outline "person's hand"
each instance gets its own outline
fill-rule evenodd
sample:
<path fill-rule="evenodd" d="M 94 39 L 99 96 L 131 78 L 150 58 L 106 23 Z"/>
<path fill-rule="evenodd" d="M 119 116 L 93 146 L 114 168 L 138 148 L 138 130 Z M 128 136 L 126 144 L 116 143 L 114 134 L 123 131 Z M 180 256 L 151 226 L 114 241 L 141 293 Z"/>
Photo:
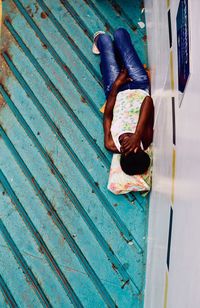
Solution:
<path fill-rule="evenodd" d="M 121 143 L 121 147 L 120 149 L 121 153 L 127 155 L 131 153 L 136 153 L 139 149 L 140 151 L 140 146 L 141 140 L 140 136 L 136 133 L 124 137 Z"/>
<path fill-rule="evenodd" d="M 132 79 L 128 76 L 128 72 L 127 69 L 122 69 L 119 74 L 117 78 L 114 83 L 117 87 L 119 87 L 128 82 L 132 81 Z"/>
<path fill-rule="evenodd" d="M 119 152 L 111 136 L 111 135 L 104 137 L 104 145 L 107 150 L 112 152 L 115 153 L 119 153 Z"/>

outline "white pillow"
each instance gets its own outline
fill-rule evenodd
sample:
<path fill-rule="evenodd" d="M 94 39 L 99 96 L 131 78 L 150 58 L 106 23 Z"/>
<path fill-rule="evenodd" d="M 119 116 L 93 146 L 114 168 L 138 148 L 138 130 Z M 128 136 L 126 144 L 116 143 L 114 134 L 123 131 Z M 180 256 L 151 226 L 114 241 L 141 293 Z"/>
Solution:
<path fill-rule="evenodd" d="M 137 191 L 142 192 L 149 191 L 151 188 L 152 166 L 152 149 L 150 146 L 145 152 L 150 156 L 151 160 L 150 166 L 148 170 L 144 174 L 140 175 L 135 175 L 131 176 L 124 173 L 121 168 L 120 162 L 120 158 L 121 154 L 113 154 L 112 162 L 111 164 L 109 177 L 107 189 L 108 188 L 112 193 L 117 194 L 124 194 L 128 193 L 132 191 L 135 192 Z"/>

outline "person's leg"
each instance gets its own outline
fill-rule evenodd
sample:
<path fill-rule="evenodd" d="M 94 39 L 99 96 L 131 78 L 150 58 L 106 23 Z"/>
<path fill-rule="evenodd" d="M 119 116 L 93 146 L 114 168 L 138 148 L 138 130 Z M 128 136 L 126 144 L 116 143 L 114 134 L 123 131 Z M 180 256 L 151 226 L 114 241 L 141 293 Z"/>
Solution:
<path fill-rule="evenodd" d="M 101 61 L 100 63 L 100 67 L 102 75 L 106 97 L 108 97 L 108 96 L 113 84 L 117 77 L 120 71 L 120 69 L 116 61 L 114 49 L 113 42 L 110 36 L 106 34 L 100 34 L 98 37 L 97 42 L 97 46 L 100 52 Z"/>
<path fill-rule="evenodd" d="M 149 80 L 146 72 L 137 54 L 133 45 L 132 44 L 131 39 L 129 34 L 125 29 L 121 28 L 120 28 L 115 31 L 114 36 L 114 41 L 115 47 L 118 51 L 123 62 L 125 67 L 127 68 L 129 76 L 134 80 L 130 83 L 128 88 L 135 88 L 148 89 L 149 87 Z"/>

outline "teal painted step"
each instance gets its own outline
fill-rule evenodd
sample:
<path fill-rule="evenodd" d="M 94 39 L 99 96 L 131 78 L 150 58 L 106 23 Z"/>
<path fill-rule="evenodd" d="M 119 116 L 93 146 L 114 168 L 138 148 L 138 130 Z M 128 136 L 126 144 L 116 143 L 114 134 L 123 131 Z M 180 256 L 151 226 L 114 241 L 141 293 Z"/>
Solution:
<path fill-rule="evenodd" d="M 0 306 L 14 305 L 21 307 L 38 307 L 42 306 L 65 307 L 73 306 L 78 307 L 143 307 L 148 211 L 148 199 L 142 197 L 138 194 L 130 194 L 126 196 L 115 196 L 107 190 L 107 184 L 111 155 L 104 149 L 103 142 L 102 115 L 99 110 L 105 99 L 99 67 L 99 58 L 91 53 L 93 33 L 100 29 L 112 32 L 121 25 L 129 31 L 143 63 L 147 64 L 146 51 L 145 28 L 141 29 L 137 22 L 145 21 L 141 1 L 102 1 L 88 0 L 84 1 L 16 0 L 3 1 L 3 26 L 2 30 L 0 104 L 0 151 L 0 244 L 1 248 L 0 261 Z"/>

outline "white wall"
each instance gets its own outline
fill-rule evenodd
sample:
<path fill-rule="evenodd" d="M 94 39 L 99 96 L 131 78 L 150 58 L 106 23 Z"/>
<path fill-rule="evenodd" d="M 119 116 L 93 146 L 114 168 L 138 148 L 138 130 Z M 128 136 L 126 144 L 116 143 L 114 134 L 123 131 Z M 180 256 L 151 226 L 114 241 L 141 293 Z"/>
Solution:
<path fill-rule="evenodd" d="M 169 290 L 168 307 L 172 308 L 177 307 L 185 308 L 200 307 L 200 294 L 199 290 L 200 282 L 200 193 L 200 102 L 200 60 L 199 56 L 200 40 L 199 14 L 200 10 L 200 0 L 190 0 L 190 7 L 191 46 L 191 75 L 181 108 L 177 110 L 177 157 L 176 180 L 175 200 L 174 211 L 174 219 L 172 241 L 171 264 L 169 280 Z"/>
<path fill-rule="evenodd" d="M 148 241 L 147 270 L 145 297 L 145 308 L 160 308 L 164 306 L 164 296 L 167 252 L 167 246 L 169 222 L 169 217 L 171 197 L 172 157 L 172 115 L 170 83 L 170 69 L 169 65 L 170 61 L 169 52 L 170 52 L 169 41 L 167 12 L 166 1 L 146 0 L 145 6 L 148 41 L 148 53 L 151 72 L 151 78 L 152 94 L 155 106 L 154 155 L 153 186 L 150 202 Z"/>
<path fill-rule="evenodd" d="M 153 0 L 145 0 L 148 40 L 149 62 L 152 74 L 152 94 L 154 99 L 156 116 L 154 142 L 154 163 L 153 188 L 150 203 L 150 209 L 148 243 L 147 269 L 145 303 L 145 308 L 159 308 L 164 307 L 165 278 L 167 270 L 166 262 L 170 207 L 173 206 L 173 225 L 169 275 L 168 298 L 168 308 L 200 308 L 200 295 L 199 291 L 200 279 L 200 247 L 199 243 L 200 231 L 200 181 L 199 177 L 200 171 L 200 100 L 199 96 L 200 90 L 200 61 L 199 57 L 200 37 L 200 29 L 198 20 L 200 9 L 200 0 L 189 0 L 190 13 L 191 49 L 190 55 L 191 61 L 191 75 L 181 107 L 178 107 L 178 101 L 176 96 L 176 146 L 174 147 L 172 142 L 172 114 L 171 95 L 177 95 L 170 90 L 169 41 L 167 11 L 167 1 Z M 179 0 L 171 0 L 174 63 L 175 91 L 177 87 L 176 24 L 176 16 Z M 172 184 L 172 155 L 173 147 L 176 152 L 175 198 L 173 205 L 171 200 Z"/>

